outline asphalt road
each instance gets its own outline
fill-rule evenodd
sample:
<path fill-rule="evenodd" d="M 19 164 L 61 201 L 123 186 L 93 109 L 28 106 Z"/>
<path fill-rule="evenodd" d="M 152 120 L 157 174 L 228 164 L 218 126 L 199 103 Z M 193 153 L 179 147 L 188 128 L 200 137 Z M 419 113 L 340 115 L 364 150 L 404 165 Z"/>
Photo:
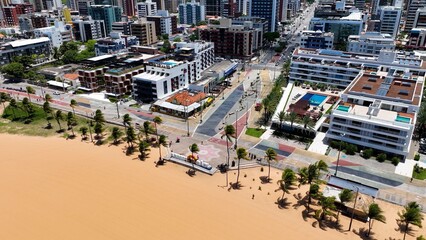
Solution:
<path fill-rule="evenodd" d="M 242 85 L 240 85 L 235 89 L 214 113 L 197 128 L 196 133 L 201 134 L 207 135 L 212 137 L 213 136 L 217 133 L 215 129 L 221 122 L 222 120 L 234 106 L 236 103 L 237 105 L 240 98 L 241 98 L 244 93 L 244 89 Z"/>

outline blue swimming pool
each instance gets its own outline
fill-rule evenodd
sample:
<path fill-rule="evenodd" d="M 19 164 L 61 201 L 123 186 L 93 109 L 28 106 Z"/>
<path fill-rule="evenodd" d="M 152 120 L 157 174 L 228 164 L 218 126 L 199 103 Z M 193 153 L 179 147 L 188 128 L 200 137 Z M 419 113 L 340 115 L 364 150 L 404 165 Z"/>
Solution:
<path fill-rule="evenodd" d="M 397 115 L 396 121 L 398 122 L 409 123 L 411 122 L 411 118 L 407 117 L 402 117 L 404 116 Z"/>
<path fill-rule="evenodd" d="M 169 61 L 165 61 L 162 63 L 169 66 L 173 66 L 177 65 L 177 63 Z"/>
<path fill-rule="evenodd" d="M 306 93 L 302 98 L 302 100 L 306 100 L 309 101 L 310 105 L 315 106 L 319 106 L 327 97 L 327 96 L 316 94 Z"/>

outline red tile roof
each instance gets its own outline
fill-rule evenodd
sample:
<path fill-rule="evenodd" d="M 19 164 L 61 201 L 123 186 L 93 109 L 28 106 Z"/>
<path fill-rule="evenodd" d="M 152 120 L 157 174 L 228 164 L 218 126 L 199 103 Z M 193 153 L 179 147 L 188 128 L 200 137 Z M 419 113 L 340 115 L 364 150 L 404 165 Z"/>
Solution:
<path fill-rule="evenodd" d="M 72 73 L 68 74 L 64 74 L 64 78 L 68 79 L 69 80 L 77 80 L 79 75 L 75 73 Z"/>
<path fill-rule="evenodd" d="M 166 101 L 171 103 L 181 105 L 188 106 L 194 103 L 204 99 L 206 98 L 206 94 L 202 92 L 195 93 L 191 93 L 187 91 L 182 91 L 177 93 L 168 99 Z"/>

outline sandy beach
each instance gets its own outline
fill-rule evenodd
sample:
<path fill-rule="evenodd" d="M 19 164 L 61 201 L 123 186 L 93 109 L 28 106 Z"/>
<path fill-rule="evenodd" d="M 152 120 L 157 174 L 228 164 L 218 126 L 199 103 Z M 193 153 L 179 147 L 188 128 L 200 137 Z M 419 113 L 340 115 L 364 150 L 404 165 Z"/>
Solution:
<path fill-rule="evenodd" d="M 95 146 L 77 139 L 69 140 L 53 137 L 46 138 L 11 135 L 0 135 L 1 148 L 0 167 L 0 191 L 2 195 L 0 199 L 0 239 L 10 240 L 21 239 L 41 240 L 60 239 L 89 239 L 116 240 L 149 239 L 326 239 L 362 239 L 356 233 L 329 228 L 323 229 L 311 226 L 314 221 L 311 217 L 305 221 L 302 216 L 303 205 L 296 210 L 293 206 L 297 201 L 292 194 L 306 191 L 306 186 L 287 195 L 290 204 L 288 209 L 279 209 L 275 202 L 282 192 L 273 192 L 277 187 L 276 182 L 281 174 L 277 169 L 270 170 L 274 181 L 269 184 L 261 184 L 259 177 L 267 174 L 258 168 L 243 170 L 241 174 L 241 182 L 244 187 L 240 190 L 229 190 L 223 187 L 225 178 L 221 173 L 210 176 L 198 172 L 193 178 L 185 174 L 187 168 L 171 163 L 156 168 L 153 159 L 158 159 L 158 149 L 153 149 L 150 154 L 151 158 L 145 161 L 124 154 L 125 144 L 117 146 Z M 388 220 L 387 224 L 375 222 L 372 236 L 377 239 L 384 239 L 389 237 L 402 238 L 402 234 L 395 230 L 397 213 L 401 207 L 378 201 L 380 206 L 384 209 Z M 354 221 L 353 229 L 367 228 L 368 224 Z M 341 217 L 342 228 L 346 230 L 350 219 L 346 217 Z M 230 180 L 235 181 L 236 176 L 231 171 Z M 412 235 L 406 239 L 415 239 Z"/>

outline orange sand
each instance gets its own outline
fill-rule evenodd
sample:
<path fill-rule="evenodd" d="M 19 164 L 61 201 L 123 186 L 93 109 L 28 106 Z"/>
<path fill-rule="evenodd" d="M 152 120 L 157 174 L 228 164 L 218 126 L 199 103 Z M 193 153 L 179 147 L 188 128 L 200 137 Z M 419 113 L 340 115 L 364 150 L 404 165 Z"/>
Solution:
<path fill-rule="evenodd" d="M 259 168 L 243 170 L 241 181 L 244 186 L 242 190 L 231 190 L 221 187 L 225 180 L 224 175 L 217 174 L 212 177 L 199 173 L 190 178 L 185 172 L 186 168 L 170 163 L 156 168 L 153 160 L 139 161 L 134 157 L 128 157 L 122 152 L 125 145 L 100 147 L 74 140 L 6 135 L 0 135 L 1 150 L 0 165 L 0 227 L 0 239 L 11 240 L 18 239 L 47 240 L 51 239 L 72 240 L 117 239 L 121 240 L 142 239 L 316 239 L 361 239 L 357 234 L 329 228 L 325 230 L 312 226 L 313 219 L 303 220 L 301 212 L 303 207 L 295 209 L 291 206 L 287 209 L 279 209 L 274 202 L 282 193 L 273 191 L 278 187 L 275 183 L 279 174 L 277 170 L 272 170 L 273 184 L 261 184 L 259 180 L 260 173 Z M 395 216 L 400 207 L 380 202 L 387 214 L 389 224 L 374 223 L 373 234 L 379 240 L 390 236 L 399 238 L 403 235 L 396 231 Z M 367 226 L 366 223 L 354 221 L 354 230 Z M 292 194 L 300 190 L 294 190 L 288 197 L 289 202 L 297 203 Z M 348 225 L 347 217 L 340 217 L 345 230 Z M 153 149 L 151 153 L 152 159 L 157 159 L 157 149 Z M 236 181 L 233 171 L 230 175 L 230 181 Z M 254 192 L 255 200 L 251 199 Z"/>

